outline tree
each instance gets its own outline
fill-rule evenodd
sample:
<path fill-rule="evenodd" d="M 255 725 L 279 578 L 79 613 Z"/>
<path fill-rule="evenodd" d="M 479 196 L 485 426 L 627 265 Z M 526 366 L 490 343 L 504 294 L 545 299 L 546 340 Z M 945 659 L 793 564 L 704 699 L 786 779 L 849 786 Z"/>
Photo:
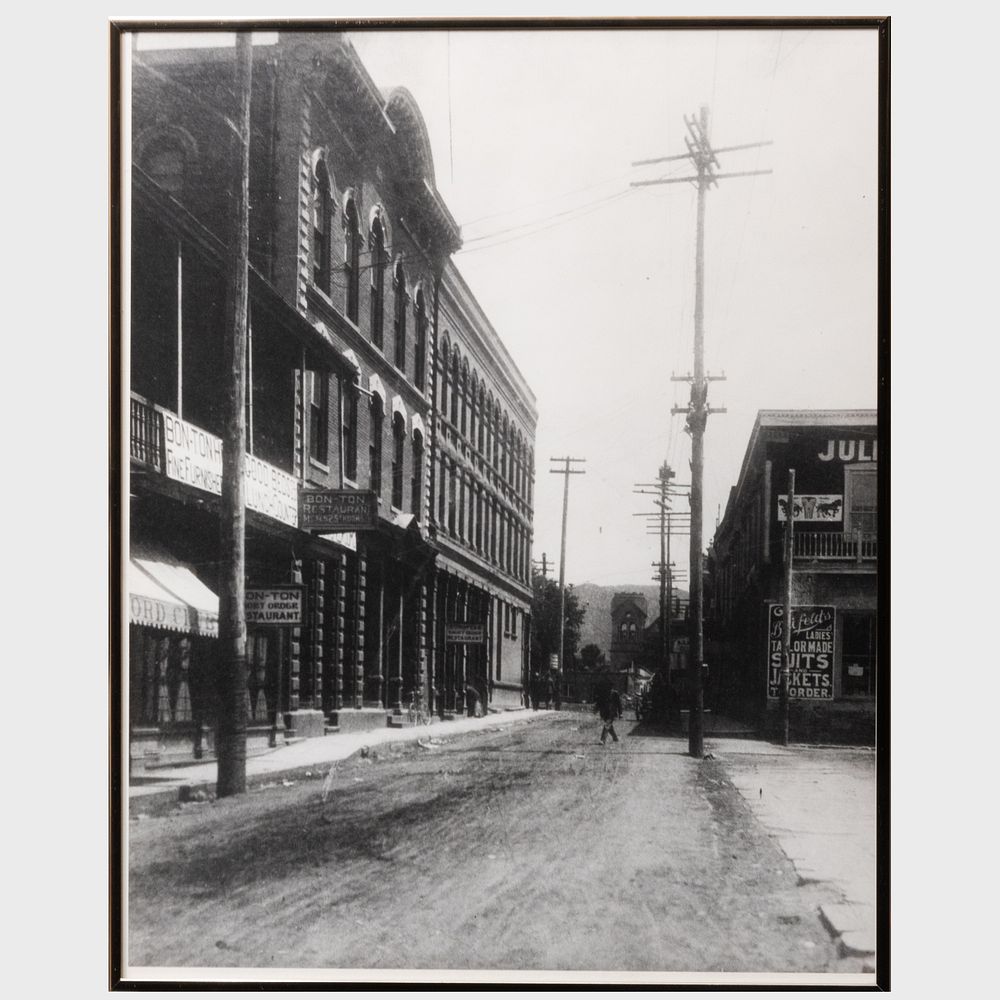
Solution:
<path fill-rule="evenodd" d="M 533 582 L 531 656 L 532 671 L 536 676 L 548 672 L 551 654 L 559 654 L 559 621 L 560 597 L 558 583 L 540 575 L 535 575 Z M 585 612 L 571 586 L 566 588 L 565 603 L 565 618 L 564 651 L 567 663 L 560 666 L 564 669 L 573 661 L 579 644 L 580 632 Z"/>
<path fill-rule="evenodd" d="M 591 643 L 580 649 L 580 657 L 581 665 L 584 670 L 593 671 L 601 669 L 606 666 L 606 660 L 604 652 L 595 643 Z"/>

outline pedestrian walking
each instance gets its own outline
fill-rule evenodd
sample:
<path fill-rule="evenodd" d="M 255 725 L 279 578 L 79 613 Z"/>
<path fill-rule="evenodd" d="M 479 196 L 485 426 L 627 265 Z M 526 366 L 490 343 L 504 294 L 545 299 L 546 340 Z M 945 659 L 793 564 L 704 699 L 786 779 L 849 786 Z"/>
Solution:
<path fill-rule="evenodd" d="M 614 722 L 619 713 L 620 707 L 617 692 L 609 682 L 601 682 L 595 689 L 595 709 L 600 715 L 602 722 L 601 744 L 605 745 L 609 732 L 614 743 L 619 742 L 619 738 L 614 728 Z M 618 705 L 616 708 L 616 700 L 618 700 Z"/>

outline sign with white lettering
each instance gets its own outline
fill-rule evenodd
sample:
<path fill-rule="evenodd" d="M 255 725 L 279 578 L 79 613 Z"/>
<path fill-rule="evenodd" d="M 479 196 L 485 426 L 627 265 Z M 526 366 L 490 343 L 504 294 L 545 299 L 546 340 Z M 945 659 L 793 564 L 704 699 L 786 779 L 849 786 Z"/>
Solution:
<path fill-rule="evenodd" d="M 794 494 L 793 518 L 794 522 L 841 522 L 843 518 L 843 495 L 816 495 Z M 778 522 L 787 521 L 788 501 L 787 494 L 781 494 L 777 496 L 778 510 Z"/>
<path fill-rule="evenodd" d="M 348 532 L 372 528 L 377 525 L 377 495 L 372 491 L 323 489 L 319 490 L 302 490 L 299 495 L 299 524 L 303 530 L 313 530 L 327 532 Z"/>
<path fill-rule="evenodd" d="M 304 588 L 297 585 L 284 585 L 279 587 L 269 588 L 247 588 L 245 592 L 245 607 L 246 621 L 248 625 L 290 626 L 304 624 Z"/>
<path fill-rule="evenodd" d="M 447 643 L 483 643 L 485 639 L 485 627 L 481 624 L 454 623 L 445 625 L 445 639 Z"/>
<path fill-rule="evenodd" d="M 831 606 L 792 606 L 791 612 L 789 700 L 834 700 L 833 678 L 835 621 L 835 608 Z M 771 699 L 780 698 L 782 679 L 782 643 L 784 632 L 784 607 L 772 603 L 769 607 L 768 631 L 767 697 Z"/>
<path fill-rule="evenodd" d="M 161 408 L 164 424 L 165 468 L 168 478 L 217 495 L 221 495 L 222 475 L 222 443 L 221 439 Z M 245 457 L 244 474 L 247 508 L 294 527 L 298 525 L 298 484 L 295 478 L 248 453 Z"/>

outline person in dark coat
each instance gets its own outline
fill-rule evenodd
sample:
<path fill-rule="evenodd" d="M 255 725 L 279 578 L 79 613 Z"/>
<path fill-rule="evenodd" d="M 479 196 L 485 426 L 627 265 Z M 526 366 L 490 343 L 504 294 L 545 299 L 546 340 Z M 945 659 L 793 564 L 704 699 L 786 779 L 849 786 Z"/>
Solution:
<path fill-rule="evenodd" d="M 617 693 L 611 683 L 604 680 L 595 687 L 595 709 L 600 715 L 602 722 L 601 744 L 606 744 L 607 737 L 610 732 L 613 742 L 619 742 L 619 738 L 614 729 L 614 721 L 618 714 L 616 703 L 618 699 Z"/>

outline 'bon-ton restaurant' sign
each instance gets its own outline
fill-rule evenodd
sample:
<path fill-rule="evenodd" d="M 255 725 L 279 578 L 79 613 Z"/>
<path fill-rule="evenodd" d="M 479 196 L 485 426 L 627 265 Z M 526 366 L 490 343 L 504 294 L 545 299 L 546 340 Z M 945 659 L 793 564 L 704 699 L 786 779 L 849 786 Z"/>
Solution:
<path fill-rule="evenodd" d="M 166 465 L 166 475 L 171 479 L 217 495 L 221 495 L 222 473 L 222 440 L 164 410 L 160 410 L 163 416 Z M 248 453 L 245 457 L 244 476 L 247 508 L 293 527 L 298 527 L 298 485 L 295 478 Z"/>
<path fill-rule="evenodd" d="M 792 606 L 791 611 L 789 698 L 801 700 L 834 700 L 833 680 L 835 617 L 835 608 L 831 606 Z M 779 698 L 782 684 L 782 643 L 784 632 L 784 609 L 782 605 L 770 604 L 768 618 L 768 645 L 767 694 L 769 698 Z"/>

